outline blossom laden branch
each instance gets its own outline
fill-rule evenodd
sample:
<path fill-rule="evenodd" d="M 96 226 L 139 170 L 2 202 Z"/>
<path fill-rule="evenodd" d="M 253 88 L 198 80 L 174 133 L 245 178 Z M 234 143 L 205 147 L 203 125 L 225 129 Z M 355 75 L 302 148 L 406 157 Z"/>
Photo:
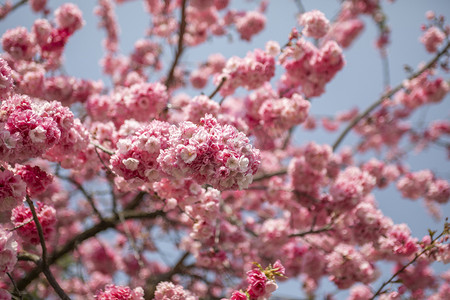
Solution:
<path fill-rule="evenodd" d="M 119 216 L 111 216 L 113 217 L 106 218 L 79 234 L 69 241 L 62 247 L 51 255 L 48 259 L 47 264 L 51 265 L 68 253 L 74 250 L 77 245 L 105 230 L 116 227 L 120 222 Z M 125 220 L 132 219 L 153 219 L 164 215 L 164 212 L 159 210 L 154 212 L 136 211 L 123 211 L 123 217 Z M 17 285 L 20 290 L 24 290 L 32 281 L 36 279 L 39 274 L 45 270 L 39 264 L 35 269 L 29 271 L 27 275 L 19 281 Z"/>
<path fill-rule="evenodd" d="M 437 236 L 435 238 L 433 232 L 430 231 L 430 236 L 432 240 L 431 241 L 429 245 L 425 246 L 425 247 L 422 251 L 415 255 L 413 259 L 406 264 L 391 276 L 388 280 L 384 282 L 370 299 L 371 300 L 375 299 L 378 296 L 384 293 L 383 289 L 389 284 L 395 281 L 393 280 L 408 267 L 418 260 L 417 259 L 427 252 L 434 248 L 435 244 L 440 238 L 450 234 L 450 225 L 446 220 L 443 231 Z"/>
<path fill-rule="evenodd" d="M 360 121 L 369 115 L 371 112 L 385 101 L 385 99 L 389 99 L 396 93 L 404 87 L 403 82 L 391 90 L 385 93 L 375 102 L 359 115 L 351 121 L 333 144 L 333 152 L 337 149 L 343 140 L 353 127 Z M 450 42 L 448 42 L 444 48 L 440 52 L 436 54 L 436 56 L 424 66 L 410 76 L 407 80 L 411 80 L 419 76 L 424 72 L 429 69 L 433 67 L 441 57 L 447 53 L 450 48 Z"/>

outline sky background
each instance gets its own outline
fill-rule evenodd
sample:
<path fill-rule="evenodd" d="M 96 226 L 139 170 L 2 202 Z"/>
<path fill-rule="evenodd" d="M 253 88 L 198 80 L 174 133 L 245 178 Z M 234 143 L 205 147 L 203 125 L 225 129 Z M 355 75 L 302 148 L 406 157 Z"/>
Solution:
<path fill-rule="evenodd" d="M 373 45 L 378 31 L 370 18 L 362 18 L 366 25 L 364 32 L 352 46 L 344 52 L 346 65 L 326 87 L 326 92 L 323 96 L 313 99 L 311 113 L 317 115 L 333 115 L 338 111 L 347 110 L 355 106 L 363 109 L 378 99 L 383 89 L 382 65 L 379 54 Z M 404 64 L 415 68 L 422 62 L 432 59 L 418 39 L 421 34 L 420 25 L 426 23 L 425 13 L 428 9 L 445 16 L 447 20 L 450 16 L 450 0 L 397 0 L 393 3 L 381 1 L 388 18 L 387 22 L 391 29 L 391 43 L 388 49 L 389 68 L 392 87 L 398 85 L 407 75 L 404 70 Z M 220 52 L 227 58 L 235 55 L 242 57 L 249 51 L 263 47 L 268 40 L 278 41 L 281 45 L 285 44 L 292 27 L 296 25 L 296 16 L 299 11 L 293 0 L 271 1 L 268 7 L 266 30 L 253 38 L 251 42 L 239 41 L 235 32 L 232 33 L 233 43 L 227 37 L 215 38 L 199 47 L 187 48 L 181 60 L 192 70 L 210 54 Z M 68 75 L 88 79 L 103 79 L 107 85 L 109 80 L 102 76 L 98 60 L 105 54 L 101 44 L 106 33 L 97 29 L 98 18 L 93 14 L 93 8 L 98 1 L 81 0 L 73 2 L 81 8 L 86 22 L 85 26 L 71 37 L 66 47 L 64 68 Z M 375 193 L 380 209 L 396 223 L 407 223 L 415 236 L 420 238 L 427 234 L 427 228 L 441 230 L 443 221 L 437 222 L 430 217 L 421 200 L 414 201 L 401 198 L 392 184 L 388 189 Z M 144 11 L 142 1 L 131 1 L 118 6 L 116 11 L 120 27 L 120 51 L 124 54 L 130 53 L 136 40 L 143 37 L 149 24 L 149 17 Z M 427 168 L 432 170 L 439 177 L 450 180 L 450 167 L 445 150 L 437 147 L 431 147 L 418 155 L 411 153 L 408 163 L 411 170 L 416 171 Z M 8 29 L 20 25 L 30 29 L 34 20 L 40 16 L 32 13 L 26 4 L 12 13 L 5 19 L 0 21 L 0 35 Z M 420 120 L 427 124 L 436 119 L 449 119 L 450 108 L 448 95 L 441 104 L 430 106 L 414 117 L 416 123 Z M 311 132 L 297 130 L 293 140 L 299 145 L 312 141 L 319 143 L 333 143 L 343 128 L 331 134 L 318 130 Z M 320 9 L 330 20 L 336 15 L 340 1 L 324 0 L 302 0 L 305 10 Z M 299 296 L 299 281 L 290 280 L 288 284 L 282 284 L 277 294 L 292 297 Z M 238 8 L 256 8 L 256 1 L 231 0 L 231 4 Z M 166 69 L 172 60 L 173 50 L 167 48 L 162 59 Z M 324 286 L 318 294 L 321 300 L 324 291 L 337 291 L 333 284 L 326 284 L 324 279 Z M 350 135 L 344 140 L 342 145 L 355 145 L 356 139 Z M 381 280 L 388 278 L 391 266 L 383 266 Z M 49 5 L 52 10 L 66 1 L 49 0 Z M 441 206 L 443 216 L 450 216 L 450 205 Z M 201 92 L 188 89 L 183 91 L 193 96 Z M 347 294 L 340 291 L 335 297 L 342 300 Z M 210 85 L 204 89 L 207 95 L 215 88 Z M 436 271 L 445 270 L 445 266 L 436 265 Z M 449 80 L 448 74 L 443 78 Z"/>

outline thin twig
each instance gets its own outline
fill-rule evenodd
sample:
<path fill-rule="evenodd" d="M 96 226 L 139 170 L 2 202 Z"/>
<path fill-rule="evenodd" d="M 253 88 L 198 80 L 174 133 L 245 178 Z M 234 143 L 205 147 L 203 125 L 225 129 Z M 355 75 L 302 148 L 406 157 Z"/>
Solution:
<path fill-rule="evenodd" d="M 28 2 L 28 0 L 22 0 L 13 5 L 6 15 L 5 15 L 2 17 L 0 17 L 0 20 L 4 18 L 10 13 L 18 8 L 24 4 Z M 6 5 L 5 3 L 4 5 Z"/>
<path fill-rule="evenodd" d="M 113 151 L 106 148 L 99 144 L 95 143 L 92 140 L 90 143 L 97 148 L 110 155 L 114 155 L 115 153 Z"/>
<path fill-rule="evenodd" d="M 253 179 L 253 182 L 262 181 L 260 180 L 268 179 L 275 176 L 279 176 L 286 175 L 287 173 L 287 169 L 281 169 L 281 170 L 271 173 L 267 173 L 259 176 Z"/>
<path fill-rule="evenodd" d="M 187 0 L 183 0 L 181 6 L 181 13 L 179 31 L 178 43 L 176 52 L 175 57 L 170 68 L 167 78 L 165 82 L 165 85 L 168 89 L 172 83 L 174 79 L 174 75 L 175 69 L 184 50 L 183 44 L 184 40 L 184 36 L 186 27 L 186 6 Z"/>
<path fill-rule="evenodd" d="M 326 232 L 332 229 L 334 223 L 330 223 L 320 228 L 315 230 L 311 229 L 307 231 L 294 234 L 290 234 L 289 237 L 303 237 L 307 235 L 318 234 L 324 232 Z"/>
<path fill-rule="evenodd" d="M 371 105 L 363 112 L 351 121 L 333 144 L 333 152 L 337 149 L 345 137 L 354 126 L 360 121 L 367 116 L 385 100 L 390 98 L 401 89 L 403 88 L 403 82 L 391 90 L 385 93 L 375 102 Z M 449 50 L 450 46 L 450 42 L 448 42 L 443 50 L 436 54 L 434 58 L 424 66 L 410 76 L 407 80 L 411 80 L 419 76 L 424 72 L 433 66 L 439 59 L 442 56 Z"/>
<path fill-rule="evenodd" d="M 76 186 L 81 193 L 85 196 L 87 200 L 94 212 L 99 218 L 101 221 L 103 218 L 103 217 L 99 210 L 97 208 L 95 204 L 95 202 L 91 195 L 84 189 L 83 185 L 72 178 L 70 177 L 64 177 L 60 176 L 61 179 L 64 179 L 70 182 Z"/>

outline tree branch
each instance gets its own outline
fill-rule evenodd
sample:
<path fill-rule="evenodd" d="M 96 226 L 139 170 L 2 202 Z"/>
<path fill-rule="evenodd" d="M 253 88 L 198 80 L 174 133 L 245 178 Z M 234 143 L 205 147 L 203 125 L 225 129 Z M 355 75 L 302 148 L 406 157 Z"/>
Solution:
<path fill-rule="evenodd" d="M 55 291 L 61 299 L 66 300 L 70 300 L 70 299 L 58 283 L 51 272 L 48 265 L 47 260 L 47 248 L 45 242 L 42 225 L 39 220 L 33 203 L 27 194 L 26 201 L 28 204 L 32 213 L 34 221 L 35 222 L 39 237 L 42 250 L 42 258 L 38 262 L 38 267 L 41 268 L 49 283 L 53 287 Z"/>
<path fill-rule="evenodd" d="M 79 234 L 69 241 L 60 249 L 54 252 L 48 259 L 48 265 L 54 264 L 55 262 L 66 254 L 74 250 L 77 245 L 101 232 L 114 227 L 121 222 L 119 216 L 113 216 L 108 218 L 104 218 L 103 220 Z M 148 212 L 136 211 L 123 211 L 123 217 L 125 220 L 130 219 L 153 219 L 158 217 L 164 215 L 163 211 Z M 38 265 L 37 267 L 27 273 L 28 274 L 17 283 L 19 290 L 24 290 L 31 282 L 37 278 L 37 277 L 43 270 L 42 266 Z"/>
<path fill-rule="evenodd" d="M 227 78 L 225 77 L 224 77 L 216 88 L 209 96 L 210 99 L 212 99 L 220 90 L 225 82 L 226 82 Z"/>
<path fill-rule="evenodd" d="M 345 137 L 354 126 L 361 120 L 366 117 L 386 99 L 390 98 L 401 89 L 403 88 L 403 82 L 391 90 L 385 93 L 375 102 L 371 105 L 363 112 L 351 121 L 333 144 L 333 152 L 337 149 Z M 411 80 L 421 75 L 425 71 L 431 68 L 439 59 L 442 56 L 449 50 L 450 46 L 450 42 L 448 42 L 442 51 L 436 54 L 434 58 L 423 67 L 409 77 L 408 76 L 408 80 Z"/>
<path fill-rule="evenodd" d="M 165 84 L 165 85 L 168 89 L 173 82 L 175 69 L 184 50 L 183 46 L 185 30 L 186 28 L 186 8 L 187 0 L 183 0 L 181 6 L 181 13 L 179 31 L 178 43 L 176 53 L 167 77 Z"/>

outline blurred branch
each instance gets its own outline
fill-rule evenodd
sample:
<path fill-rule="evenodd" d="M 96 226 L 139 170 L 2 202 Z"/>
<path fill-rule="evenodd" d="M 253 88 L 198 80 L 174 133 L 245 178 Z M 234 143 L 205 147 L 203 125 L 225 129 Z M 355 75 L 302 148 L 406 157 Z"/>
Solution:
<path fill-rule="evenodd" d="M 335 151 L 352 128 L 361 120 L 366 117 L 386 99 L 390 98 L 396 93 L 403 88 L 403 82 L 391 90 L 385 93 L 375 102 L 371 105 L 363 112 L 351 121 L 348 125 L 333 144 L 333 151 Z M 424 66 L 410 76 L 407 80 L 411 80 L 419 76 L 424 72 L 434 66 L 439 59 L 445 54 L 446 54 L 450 47 L 450 42 L 448 42 L 442 51 L 438 52 L 435 57 Z"/>
<path fill-rule="evenodd" d="M 174 79 L 174 75 L 175 69 L 184 50 L 183 44 L 186 25 L 186 8 L 187 0 L 183 0 L 181 4 L 181 13 L 179 31 L 178 43 L 176 52 L 175 57 L 168 74 L 165 84 L 165 85 L 168 89 L 172 83 Z"/>
<path fill-rule="evenodd" d="M 111 150 L 108 149 L 104 147 L 99 144 L 95 143 L 91 141 L 90 143 L 97 148 L 110 155 L 114 155 L 115 153 Z"/>
<path fill-rule="evenodd" d="M 220 90 L 225 82 L 226 82 L 227 78 L 225 77 L 224 77 L 216 88 L 209 96 L 210 99 L 212 99 Z"/>

